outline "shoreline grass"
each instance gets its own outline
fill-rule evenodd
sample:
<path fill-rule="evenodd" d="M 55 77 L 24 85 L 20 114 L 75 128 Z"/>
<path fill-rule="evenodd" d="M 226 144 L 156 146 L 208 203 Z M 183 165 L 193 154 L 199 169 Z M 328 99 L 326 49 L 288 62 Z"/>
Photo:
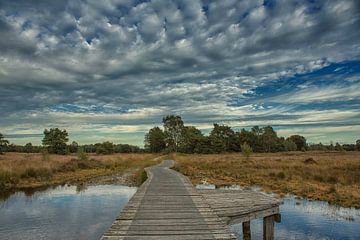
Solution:
<path fill-rule="evenodd" d="M 208 155 L 199 155 L 173 154 L 172 157 L 176 162 L 174 169 L 188 176 L 195 185 L 204 181 L 217 185 L 226 185 L 237 184 L 243 186 L 258 186 L 267 192 L 271 192 L 281 195 L 290 194 L 315 200 L 322 200 L 327 201 L 332 204 L 348 207 L 360 208 L 360 152 L 287 152 L 283 153 L 272 153 L 254 154 L 247 159 L 240 154 L 235 153 Z"/>
<path fill-rule="evenodd" d="M 5 199 L 14 192 L 20 190 L 25 191 L 33 189 L 66 184 L 67 183 L 75 183 L 88 181 L 94 178 L 108 175 L 129 173 L 129 184 L 139 186 L 144 180 L 143 172 L 145 167 L 156 164 L 162 159 L 158 154 L 123 154 L 101 155 L 89 154 L 88 160 L 84 160 L 78 159 L 76 155 L 49 155 L 44 158 L 43 154 L 10 153 L 6 153 L 0 156 L 0 199 Z"/>

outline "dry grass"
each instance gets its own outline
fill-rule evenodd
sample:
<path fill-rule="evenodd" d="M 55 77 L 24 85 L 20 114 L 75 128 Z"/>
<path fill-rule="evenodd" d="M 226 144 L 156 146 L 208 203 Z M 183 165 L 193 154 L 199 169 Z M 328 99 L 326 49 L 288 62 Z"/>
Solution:
<path fill-rule="evenodd" d="M 337 204 L 342 206 L 360 208 L 360 152 L 291 152 L 287 153 L 276 153 L 254 154 L 247 160 L 240 154 L 196 155 L 189 155 L 175 154 L 172 156 L 176 161 L 175 169 L 190 177 L 194 184 L 204 181 L 218 185 L 238 184 L 242 186 L 260 186 L 265 191 L 277 193 L 281 195 L 288 193 L 312 199 L 328 201 L 333 204 Z"/>
<path fill-rule="evenodd" d="M 0 188 L 2 193 L 7 195 L 7 191 L 61 184 L 72 182 L 79 182 L 88 180 L 95 177 L 114 174 L 119 174 L 127 172 L 131 172 L 131 179 L 134 184 L 140 184 L 143 179 L 143 168 L 158 163 L 161 159 L 157 154 L 124 154 L 102 155 L 89 155 L 89 160 L 82 161 L 77 159 L 77 155 L 69 155 L 65 156 L 59 155 L 49 155 L 44 158 L 42 154 L 10 153 L 6 153 L 0 156 Z"/>

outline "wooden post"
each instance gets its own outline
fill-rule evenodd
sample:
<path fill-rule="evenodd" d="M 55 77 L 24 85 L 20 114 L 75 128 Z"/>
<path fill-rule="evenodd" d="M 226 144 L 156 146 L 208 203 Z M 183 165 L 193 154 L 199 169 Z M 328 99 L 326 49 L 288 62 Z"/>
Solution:
<path fill-rule="evenodd" d="M 250 221 L 245 221 L 247 222 L 243 222 L 242 225 L 243 236 L 243 240 L 251 240 L 251 236 Z"/>
<path fill-rule="evenodd" d="M 274 238 L 274 222 L 275 218 L 274 215 L 270 215 L 272 216 L 268 216 L 263 219 L 263 240 L 273 240 Z"/>

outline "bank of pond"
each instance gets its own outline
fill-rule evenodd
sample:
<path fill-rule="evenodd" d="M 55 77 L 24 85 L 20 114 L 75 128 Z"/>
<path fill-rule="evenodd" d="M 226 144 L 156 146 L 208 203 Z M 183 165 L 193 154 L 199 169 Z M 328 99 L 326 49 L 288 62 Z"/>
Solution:
<path fill-rule="evenodd" d="M 0 239 L 99 239 L 103 232 L 106 231 L 138 188 L 118 185 L 95 185 L 87 186 L 82 184 L 75 186 L 59 186 L 40 191 L 36 191 L 31 193 L 17 192 L 0 202 Z M 355 209 L 334 206 L 322 201 L 310 201 L 306 199 L 298 199 L 293 196 L 286 196 L 280 207 L 282 222 L 275 225 L 275 239 L 360 239 L 360 211 Z M 256 220 L 251 222 L 252 239 L 262 239 L 262 222 Z M 240 240 L 242 235 L 241 225 L 237 224 L 230 227 Z M 214 188 L 214 185 L 201 185 L 197 188 Z"/>

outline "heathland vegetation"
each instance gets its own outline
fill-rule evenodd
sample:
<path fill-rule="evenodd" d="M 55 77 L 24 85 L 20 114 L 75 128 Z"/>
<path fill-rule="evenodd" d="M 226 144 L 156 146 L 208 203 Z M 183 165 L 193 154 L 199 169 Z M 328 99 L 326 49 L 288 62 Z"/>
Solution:
<path fill-rule="evenodd" d="M 304 197 L 317 200 L 324 200 L 342 206 L 360 208 L 360 152 L 356 151 L 346 152 L 313 151 L 301 152 L 296 151 L 292 152 L 266 153 L 254 153 L 248 158 L 238 153 L 214 154 L 172 154 L 171 158 L 176 160 L 175 169 L 190 178 L 194 184 L 205 182 L 217 185 L 230 185 L 235 184 L 245 187 L 259 186 L 263 191 L 273 192 L 281 195 L 288 194 L 293 194 L 300 197 Z"/>
<path fill-rule="evenodd" d="M 294 135 L 287 137 L 280 137 L 271 126 L 259 127 L 255 126 L 250 129 L 233 130 L 230 126 L 217 124 L 206 135 L 194 126 L 186 126 L 180 116 L 169 115 L 163 118 L 163 127 L 152 127 L 145 136 L 145 148 L 124 144 L 117 144 L 107 141 L 101 143 L 81 145 L 74 141 L 69 144 L 69 136 L 67 131 L 56 128 L 45 130 L 41 146 L 35 146 L 28 142 L 25 146 L 11 144 L 0 133 L 0 153 L 6 152 L 0 155 L 0 194 L 4 197 L 16 190 L 75 182 L 80 182 L 104 175 L 127 174 L 129 178 L 130 183 L 139 185 L 144 179 L 144 167 L 158 163 L 161 159 L 170 158 L 176 160 L 175 168 L 189 177 L 195 184 L 205 181 L 219 185 L 238 184 L 242 186 L 260 186 L 264 190 L 284 194 L 289 193 L 314 199 L 324 200 L 344 206 L 350 206 L 360 208 L 360 181 L 360 139 L 353 144 L 309 144 L 303 135 Z"/>

